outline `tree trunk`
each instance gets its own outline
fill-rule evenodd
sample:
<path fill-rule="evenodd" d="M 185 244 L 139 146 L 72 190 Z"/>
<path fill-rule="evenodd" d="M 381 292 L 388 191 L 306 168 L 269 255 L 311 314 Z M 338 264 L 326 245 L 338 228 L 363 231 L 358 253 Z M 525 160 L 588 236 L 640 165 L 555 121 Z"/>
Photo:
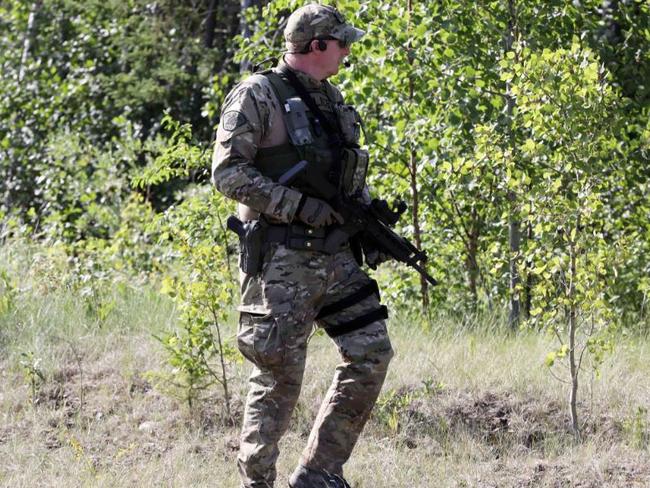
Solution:
<path fill-rule="evenodd" d="M 252 0 L 240 0 L 240 24 L 239 22 L 240 33 L 244 39 L 249 39 L 251 36 L 251 31 L 245 17 L 245 10 L 252 6 L 253 4 Z M 249 70 L 251 66 L 251 62 L 247 60 L 243 60 L 240 64 L 240 73 L 242 73 Z"/>
<path fill-rule="evenodd" d="M 226 413 L 228 421 L 232 426 L 233 423 L 233 418 L 231 410 L 231 405 L 230 394 L 228 384 L 228 380 L 224 347 L 221 335 L 220 326 L 216 316 L 214 324 L 216 330 L 219 356 L 221 369 L 221 382 L 224 392 L 224 398 Z"/>
<path fill-rule="evenodd" d="M 524 295 L 525 299 L 524 306 L 524 314 L 526 319 L 530 318 L 530 313 L 532 306 L 532 296 L 533 276 L 531 272 L 532 261 L 527 259 L 526 264 L 526 279 L 524 289 Z M 533 235 L 533 229 L 530 221 L 527 226 L 526 238 L 528 242 L 531 242 Z"/>
<path fill-rule="evenodd" d="M 417 162 L 415 149 L 411 149 L 410 154 L 410 173 L 411 177 L 410 184 L 413 201 L 412 210 L 412 221 L 414 229 L 414 244 L 418 249 L 422 249 L 422 245 L 421 230 L 419 222 L 419 193 L 417 185 Z M 429 304 L 428 289 L 428 283 L 424 277 L 420 275 L 420 283 L 422 304 L 425 309 L 428 309 Z M 410 83 L 410 88 L 412 91 L 412 83 Z"/>
<path fill-rule="evenodd" d="M 615 20 L 619 7 L 619 0 L 603 0 L 600 9 L 603 27 L 602 36 L 612 45 L 620 44 L 623 40 L 622 29 L 618 22 Z"/>
<path fill-rule="evenodd" d="M 569 360 L 571 380 L 570 405 L 570 409 L 572 428 L 576 440 L 580 440 L 580 433 L 577 409 L 578 379 L 579 371 L 576 358 L 576 340 L 577 318 L 577 306 L 575 302 L 575 285 L 577 268 L 576 263 L 576 248 L 575 241 L 570 238 L 569 246 L 570 258 L 570 280 L 567 295 L 570 304 L 569 309 L 568 325 L 569 329 Z M 576 230 L 580 228 L 580 217 L 578 216 L 576 224 Z"/>
<path fill-rule="evenodd" d="M 27 31 L 26 31 L 21 58 L 21 63 L 19 73 L 19 81 L 22 82 L 24 78 L 26 65 L 30 54 L 32 44 L 36 34 L 36 17 L 41 8 L 43 3 L 42 0 L 38 0 L 33 3 L 28 19 Z"/>
<path fill-rule="evenodd" d="M 414 244 L 418 249 L 422 249 L 422 240 L 421 229 L 419 221 L 419 193 L 417 183 L 417 153 L 416 149 L 412 147 L 410 151 L 409 166 L 411 194 L 413 199 L 412 212 L 412 222 L 414 229 Z M 420 276 L 421 299 L 425 311 L 428 310 L 429 303 L 428 288 L 428 283 L 424 277 Z M 414 85 L 412 77 L 409 77 L 409 86 L 408 99 L 410 103 L 414 103 Z M 407 48 L 409 64 L 412 68 L 414 63 L 414 58 L 412 54 L 412 48 L 409 42 Z M 410 17 L 413 8 L 412 4 L 412 0 L 407 0 L 407 7 L 409 15 L 409 25 L 410 23 Z"/>
<path fill-rule="evenodd" d="M 467 255 L 466 266 L 468 274 L 468 282 L 472 303 L 472 307 L 475 311 L 478 306 L 478 285 L 479 271 L 477 259 L 478 251 L 478 241 L 480 233 L 476 207 L 472 211 L 470 226 L 469 226 Z"/>
<path fill-rule="evenodd" d="M 216 21 L 217 10 L 218 4 L 218 0 L 209 0 L 209 4 L 208 11 L 206 15 L 205 26 L 204 42 L 204 46 L 210 50 L 214 44 Z"/>
<path fill-rule="evenodd" d="M 520 289 L 519 291 L 520 279 L 518 265 L 520 250 L 520 223 L 516 217 L 516 198 L 513 192 L 509 192 L 508 197 L 510 204 L 509 213 L 510 211 L 509 222 L 509 261 L 510 283 L 509 282 L 510 298 L 509 323 L 512 329 L 517 329 L 520 319 Z"/>
<path fill-rule="evenodd" d="M 28 18 L 27 26 L 25 34 L 18 73 L 18 81 L 22 83 L 26 75 L 26 70 L 29 58 L 31 54 L 32 46 L 37 33 L 37 27 L 36 18 L 43 4 L 42 0 L 35 0 L 32 5 Z M 0 205 L 10 212 L 16 203 L 15 192 L 16 182 L 19 178 L 20 171 L 19 162 L 14 159 L 9 161 L 6 169 L 6 173 L 3 177 L 3 181 L 0 187 L 3 191 L 2 198 Z"/>
<path fill-rule="evenodd" d="M 518 217 L 517 198 L 514 191 L 508 191 L 507 195 L 507 199 L 509 203 L 508 235 L 509 243 L 509 273 L 510 281 L 509 285 L 510 297 L 509 324 L 512 329 L 517 329 L 520 319 L 520 289 L 519 291 L 520 277 L 518 268 L 518 264 L 520 257 L 520 247 L 521 239 L 520 222 Z M 517 24 L 515 0 L 509 0 L 508 5 L 509 12 L 508 29 L 505 50 L 507 52 L 512 51 L 517 28 Z M 513 127 L 512 118 L 515 105 L 515 100 L 511 91 L 511 85 L 508 81 L 506 85 L 506 90 L 507 114 L 509 123 L 508 130 L 511 148 L 514 156 L 517 142 L 516 143 Z"/>

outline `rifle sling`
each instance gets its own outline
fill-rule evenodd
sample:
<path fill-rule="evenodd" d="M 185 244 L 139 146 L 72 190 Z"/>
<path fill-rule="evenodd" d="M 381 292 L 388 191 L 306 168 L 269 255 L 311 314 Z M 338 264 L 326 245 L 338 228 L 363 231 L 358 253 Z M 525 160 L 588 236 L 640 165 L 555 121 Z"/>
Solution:
<path fill-rule="evenodd" d="M 325 130 L 332 146 L 340 146 L 340 140 L 338 128 L 333 126 L 329 119 L 325 115 L 315 102 L 307 90 L 292 70 L 285 66 L 282 66 L 279 71 L 296 91 L 300 97 L 314 115 L 316 120 Z"/>
<path fill-rule="evenodd" d="M 281 66 L 278 71 L 289 83 L 295 90 L 314 116 L 316 124 L 312 123 L 314 132 L 318 134 L 321 126 L 326 132 L 331 148 L 333 159 L 333 164 L 330 176 L 330 180 L 335 186 L 340 188 L 340 184 L 342 168 L 341 156 L 342 140 L 339 127 L 332 124 L 315 102 L 312 97 L 293 71 L 286 66 Z"/>

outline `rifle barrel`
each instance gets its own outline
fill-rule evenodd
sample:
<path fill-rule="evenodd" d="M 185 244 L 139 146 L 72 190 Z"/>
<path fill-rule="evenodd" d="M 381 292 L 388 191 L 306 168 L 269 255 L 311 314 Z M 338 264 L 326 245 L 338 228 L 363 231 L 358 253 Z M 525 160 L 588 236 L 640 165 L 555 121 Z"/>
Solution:
<path fill-rule="evenodd" d="M 407 264 L 415 269 L 433 286 L 437 286 L 438 284 L 437 280 L 436 280 L 430 275 L 428 273 L 425 269 L 416 262 L 414 261 L 409 261 Z"/>

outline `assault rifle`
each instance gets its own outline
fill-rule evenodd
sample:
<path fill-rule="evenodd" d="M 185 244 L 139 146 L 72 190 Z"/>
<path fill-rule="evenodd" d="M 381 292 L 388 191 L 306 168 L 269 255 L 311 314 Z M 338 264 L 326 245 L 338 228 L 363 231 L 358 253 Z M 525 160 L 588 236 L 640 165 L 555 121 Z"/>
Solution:
<path fill-rule="evenodd" d="M 359 235 L 363 240 L 368 239 L 377 250 L 415 269 L 433 286 L 437 285 L 437 281 L 425 270 L 422 264 L 427 261 L 426 252 L 418 249 L 408 240 L 398 234 L 391 228 L 406 209 L 406 204 L 402 201 L 397 201 L 392 211 L 385 200 L 374 199 L 369 206 L 355 202 L 341 201 L 335 208 L 344 218 L 344 224 L 330 232 L 325 241 L 325 249 L 338 249 L 351 238 Z"/>
<path fill-rule="evenodd" d="M 355 236 L 368 241 L 380 252 L 415 269 L 419 273 L 433 286 L 437 285 L 437 281 L 424 269 L 423 265 L 427 260 L 426 252 L 418 249 L 408 240 L 395 232 L 392 228 L 406 210 L 407 206 L 402 200 L 394 202 L 393 209 L 389 208 L 388 201 L 375 199 L 369 204 L 363 204 L 358 201 L 342 198 L 330 182 L 320 176 L 317 171 L 308 171 L 309 162 L 303 160 L 290 169 L 279 178 L 278 182 L 287 186 L 298 178 L 309 187 L 317 188 L 320 194 L 324 193 L 331 197 L 326 200 L 344 217 L 344 223 L 334 228 L 325 239 L 324 248 L 326 252 L 335 253 L 347 242 Z"/>

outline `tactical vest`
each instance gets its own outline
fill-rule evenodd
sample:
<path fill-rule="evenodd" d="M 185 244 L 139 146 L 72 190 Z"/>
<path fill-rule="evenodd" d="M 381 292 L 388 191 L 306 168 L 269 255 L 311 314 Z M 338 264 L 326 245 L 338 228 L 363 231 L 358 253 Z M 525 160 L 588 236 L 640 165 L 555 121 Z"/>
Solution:
<path fill-rule="evenodd" d="M 335 95 L 334 88 L 329 83 L 323 82 L 327 92 L 309 90 L 309 93 L 332 127 L 337 128 L 338 134 L 327 134 L 291 84 L 275 71 L 267 70 L 257 74 L 265 76 L 271 84 L 278 99 L 289 138 L 289 142 L 278 146 L 259 148 L 254 161 L 257 168 L 264 175 L 276 181 L 299 162 L 304 160 L 310 163 L 305 175 L 297 179 L 291 186 L 308 195 L 330 201 L 337 196 L 354 197 L 360 195 L 365 185 L 368 162 L 368 152 L 359 148 L 360 128 L 361 120 L 355 109 L 348 105 L 334 104 Z"/>

